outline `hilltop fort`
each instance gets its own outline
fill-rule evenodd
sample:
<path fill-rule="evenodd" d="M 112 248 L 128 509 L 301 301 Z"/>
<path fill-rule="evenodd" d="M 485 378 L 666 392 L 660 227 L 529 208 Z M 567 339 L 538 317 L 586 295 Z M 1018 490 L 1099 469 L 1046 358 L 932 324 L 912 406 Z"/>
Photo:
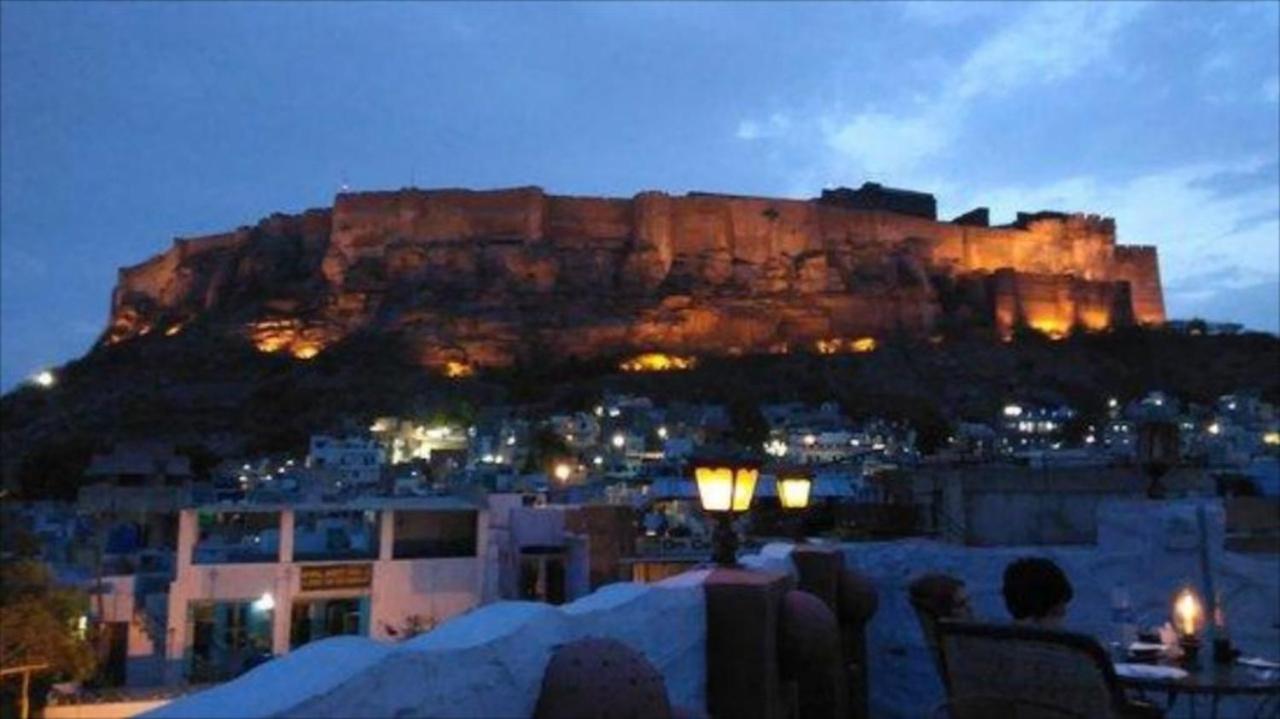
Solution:
<path fill-rule="evenodd" d="M 139 265 L 121 269 L 102 346 L 153 333 L 175 335 L 197 320 L 252 341 L 260 350 L 310 358 L 356 332 L 393 333 L 407 341 L 421 365 L 456 374 L 528 360 L 627 354 L 677 357 L 795 351 L 861 351 L 892 332 L 929 337 L 945 326 L 986 326 L 1002 337 L 1025 325 L 1055 336 L 1074 330 L 1163 323 L 1165 316 L 1155 247 L 1117 245 L 1113 219 L 1052 212 L 1020 213 L 1013 224 L 991 227 L 985 207 L 939 222 L 933 195 L 868 184 L 826 191 L 810 200 L 646 191 L 629 198 L 563 197 L 532 187 L 486 191 L 413 189 L 338 194 L 332 207 L 269 217 L 256 225 L 213 236 L 176 240 L 172 248 Z"/>

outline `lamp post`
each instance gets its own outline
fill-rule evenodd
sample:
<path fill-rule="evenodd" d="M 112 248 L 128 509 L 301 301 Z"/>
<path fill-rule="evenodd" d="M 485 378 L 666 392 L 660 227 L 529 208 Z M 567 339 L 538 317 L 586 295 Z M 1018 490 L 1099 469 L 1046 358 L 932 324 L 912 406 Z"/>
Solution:
<path fill-rule="evenodd" d="M 737 561 L 738 538 L 732 526 L 733 519 L 749 510 L 759 472 L 759 463 L 751 459 L 727 457 L 709 457 L 693 461 L 695 478 L 701 505 L 704 511 L 717 521 L 713 534 L 713 561 L 722 566 L 735 566 Z"/>
<path fill-rule="evenodd" d="M 804 542 L 804 511 L 809 505 L 812 487 L 812 474 L 808 469 L 797 467 L 782 467 L 775 471 L 777 492 L 782 510 L 793 512 L 796 516 L 794 520 L 794 541 L 798 544 Z"/>

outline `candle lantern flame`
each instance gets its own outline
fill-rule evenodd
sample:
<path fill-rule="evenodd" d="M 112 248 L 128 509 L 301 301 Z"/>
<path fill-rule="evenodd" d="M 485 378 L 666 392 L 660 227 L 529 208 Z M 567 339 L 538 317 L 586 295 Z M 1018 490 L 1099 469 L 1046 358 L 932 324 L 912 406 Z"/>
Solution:
<path fill-rule="evenodd" d="M 1174 613 L 1175 625 L 1181 635 L 1185 637 L 1194 637 L 1203 625 L 1204 619 L 1204 611 L 1200 599 L 1191 588 L 1187 587 L 1181 590 L 1176 596 L 1174 603 Z"/>

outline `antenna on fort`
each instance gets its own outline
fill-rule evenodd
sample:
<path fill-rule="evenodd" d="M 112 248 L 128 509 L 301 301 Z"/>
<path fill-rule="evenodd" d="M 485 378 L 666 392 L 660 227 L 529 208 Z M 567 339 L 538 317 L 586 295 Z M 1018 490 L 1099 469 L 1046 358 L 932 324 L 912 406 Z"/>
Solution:
<path fill-rule="evenodd" d="M 411 166 L 409 188 L 416 188 L 416 166 Z"/>
<path fill-rule="evenodd" d="M 344 193 L 348 192 L 350 188 L 348 183 L 347 178 L 345 171 L 341 173 L 340 180 L 340 192 Z"/>

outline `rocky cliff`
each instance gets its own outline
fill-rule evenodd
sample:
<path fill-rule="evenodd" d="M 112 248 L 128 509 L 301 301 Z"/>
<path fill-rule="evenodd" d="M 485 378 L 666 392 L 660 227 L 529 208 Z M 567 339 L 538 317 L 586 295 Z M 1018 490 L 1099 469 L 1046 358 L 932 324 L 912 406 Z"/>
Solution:
<path fill-rule="evenodd" d="M 390 333 L 406 340 L 422 365 L 454 372 L 529 360 L 655 352 L 694 355 L 865 348 L 889 332 L 928 336 L 948 322 L 991 326 L 1005 336 L 1022 323 L 1053 334 L 1165 320 L 1155 248 L 1117 246 L 1111 219 L 1054 213 L 1023 215 L 1009 226 L 986 227 L 985 212 L 966 213 L 962 222 L 933 220 L 931 196 L 870 186 L 809 201 L 693 193 L 680 197 L 648 191 L 628 199 L 551 196 L 536 187 L 489 191 L 450 189 L 338 194 L 333 208 L 269 217 L 255 226 L 209 237 L 178 239 L 170 250 L 139 265 L 121 270 L 103 346 L 152 333 L 178 335 L 193 321 L 247 338 L 265 352 L 287 351 L 300 358 L 312 357 L 356 332 Z M 895 194 L 911 195 L 911 211 L 894 210 Z"/>

